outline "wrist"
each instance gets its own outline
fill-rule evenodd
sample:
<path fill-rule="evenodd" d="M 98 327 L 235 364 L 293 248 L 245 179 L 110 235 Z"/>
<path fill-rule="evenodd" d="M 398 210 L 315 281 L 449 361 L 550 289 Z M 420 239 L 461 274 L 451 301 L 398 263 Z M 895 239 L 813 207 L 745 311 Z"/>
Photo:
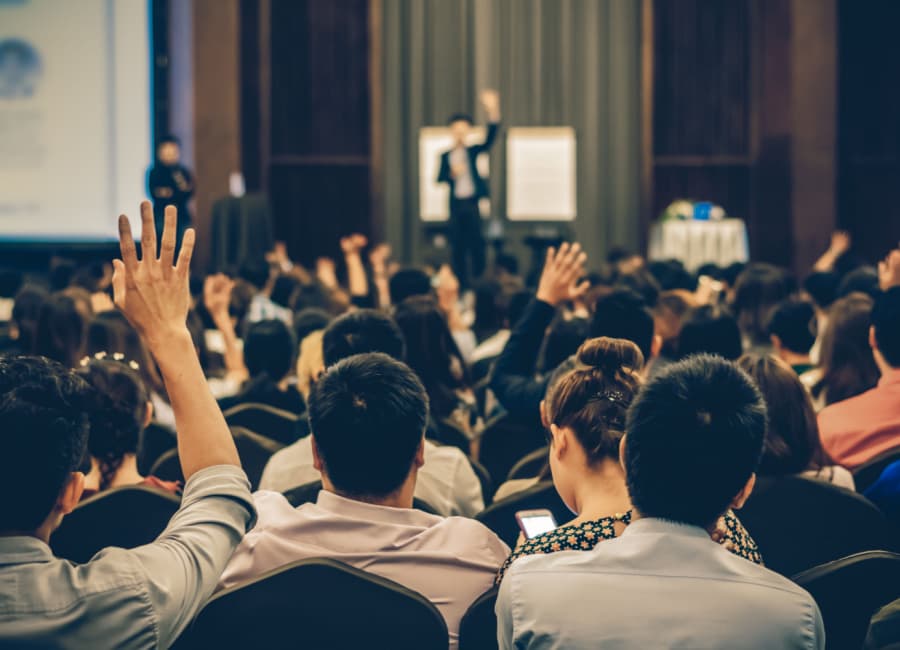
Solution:
<path fill-rule="evenodd" d="M 188 347 L 193 354 L 194 344 L 191 335 L 186 325 L 156 328 L 153 332 L 144 337 L 149 350 L 158 363 L 162 364 L 168 358 L 180 359 Z"/>
<path fill-rule="evenodd" d="M 543 302 L 549 305 L 554 308 L 558 306 L 561 301 L 550 295 L 544 292 L 539 289 L 535 296 L 536 300 Z"/>

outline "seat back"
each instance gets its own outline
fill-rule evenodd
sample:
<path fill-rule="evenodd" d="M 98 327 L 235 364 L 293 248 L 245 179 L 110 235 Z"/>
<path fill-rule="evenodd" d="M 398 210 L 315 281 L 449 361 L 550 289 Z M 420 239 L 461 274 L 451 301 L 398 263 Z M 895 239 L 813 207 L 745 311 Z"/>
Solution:
<path fill-rule="evenodd" d="M 507 477 L 507 481 L 522 479 L 533 478 L 539 476 L 549 460 L 549 446 L 545 446 L 526 455 L 517 461 L 510 471 Z"/>
<path fill-rule="evenodd" d="M 479 462 L 470 458 L 469 461 L 473 470 L 478 478 L 481 486 L 483 500 L 485 505 L 489 505 L 492 501 L 494 492 L 496 487 L 487 469 Z"/>
<path fill-rule="evenodd" d="M 497 620 L 495 608 L 499 587 L 494 587 L 476 599 L 461 619 L 459 634 L 459 650 L 497 650 L 498 646 L 497 631 Z"/>
<path fill-rule="evenodd" d="M 111 546 L 129 549 L 152 542 L 161 534 L 180 505 L 180 499 L 171 493 L 155 488 L 135 485 L 111 489 L 100 493 L 80 503 L 62 522 L 51 538 L 50 545 L 55 555 L 79 563 L 87 562 L 102 549 Z"/>
<path fill-rule="evenodd" d="M 285 446 L 273 440 L 262 436 L 242 427 L 232 427 L 231 429 L 241 462 L 242 466 L 248 477 L 252 490 L 257 490 L 264 468 L 273 454 Z"/>
<path fill-rule="evenodd" d="M 888 450 L 880 454 L 859 467 L 853 473 L 854 481 L 858 492 L 862 493 L 875 483 L 879 479 L 886 468 L 895 462 L 900 460 L 900 447 L 896 447 Z"/>
<path fill-rule="evenodd" d="M 153 465 L 150 470 L 149 475 L 168 481 L 177 481 L 184 482 L 184 478 L 181 466 L 177 448 L 174 448 L 162 454 Z"/>
<path fill-rule="evenodd" d="M 532 487 L 495 502 L 474 518 L 489 528 L 509 546 L 514 548 L 520 532 L 515 516 L 517 511 L 546 508 L 552 512 L 557 522 L 561 525 L 573 519 L 574 515 L 560 498 L 554 486 L 552 481 L 543 481 Z"/>
<path fill-rule="evenodd" d="M 894 544 L 890 527 L 884 515 L 869 501 L 857 493 L 820 481 L 793 476 L 785 477 L 761 477 L 747 502 L 737 515 L 757 543 L 767 567 L 788 577 L 806 570 L 853 554 L 871 550 L 894 550 Z"/>
<path fill-rule="evenodd" d="M 307 503 L 314 503 L 317 499 L 319 493 L 323 488 L 321 479 L 291 489 L 283 493 L 288 502 L 295 508 Z M 437 515 L 436 510 L 426 502 L 418 498 L 414 497 L 413 502 L 413 507 L 429 514 Z"/>
<path fill-rule="evenodd" d="M 157 460 L 167 451 L 176 448 L 177 444 L 176 434 L 169 429 L 156 423 L 151 422 L 140 435 L 139 446 L 137 457 L 138 470 L 143 476 L 151 475 L 151 469 Z"/>
<path fill-rule="evenodd" d="M 301 437 L 304 430 L 300 424 L 301 416 L 265 404 L 251 403 L 245 403 L 233 407 L 223 412 L 228 426 L 245 428 L 261 436 L 268 438 L 284 445 L 292 444 Z"/>
<path fill-rule="evenodd" d="M 446 650 L 449 641 L 446 623 L 436 608 L 421 595 L 394 582 L 329 559 L 309 559 L 297 562 L 268 573 L 253 581 L 221 592 L 204 607 L 192 625 L 174 646 L 179 649 L 236 648 L 298 649 L 335 650 L 349 648 L 388 648 L 430 650 Z"/>
<path fill-rule="evenodd" d="M 861 648 L 865 639 L 870 620 L 877 610 L 900 597 L 900 555 L 883 551 L 871 551 L 857 554 L 816 567 L 794 576 L 793 580 L 812 594 L 821 610 L 826 632 L 826 644 L 828 649 L 838 649 Z"/>
<path fill-rule="evenodd" d="M 547 439 L 542 429 L 538 426 L 530 426 L 515 420 L 507 414 L 489 421 L 482 433 L 479 449 L 479 461 L 485 466 L 492 477 L 498 478 L 508 476 L 511 469 L 517 461 L 527 454 L 547 445 Z"/>

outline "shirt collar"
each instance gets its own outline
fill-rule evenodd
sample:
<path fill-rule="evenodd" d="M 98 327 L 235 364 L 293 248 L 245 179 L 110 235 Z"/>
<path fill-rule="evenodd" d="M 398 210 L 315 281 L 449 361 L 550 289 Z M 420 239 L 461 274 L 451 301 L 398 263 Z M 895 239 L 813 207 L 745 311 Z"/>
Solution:
<path fill-rule="evenodd" d="M 383 522 L 395 524 L 405 524 L 417 526 L 431 526 L 438 517 L 413 508 L 400 508 L 377 505 L 347 498 L 324 489 L 319 492 L 316 504 L 320 508 L 339 516 L 374 522 Z"/>
<path fill-rule="evenodd" d="M 52 561 L 55 557 L 47 544 L 37 538 L 29 536 L 11 536 L 9 537 L 0 537 L 0 566 L 5 566 L 40 562 L 44 563 Z"/>
<path fill-rule="evenodd" d="M 703 528 L 696 526 L 677 522 L 660 518 L 648 517 L 642 517 L 633 521 L 628 525 L 620 536 L 648 534 L 661 534 L 710 539 L 709 533 Z"/>
<path fill-rule="evenodd" d="M 900 384 L 900 368 L 896 369 L 892 369 L 882 375 L 881 379 L 879 381 L 878 386 L 880 387 Z"/>

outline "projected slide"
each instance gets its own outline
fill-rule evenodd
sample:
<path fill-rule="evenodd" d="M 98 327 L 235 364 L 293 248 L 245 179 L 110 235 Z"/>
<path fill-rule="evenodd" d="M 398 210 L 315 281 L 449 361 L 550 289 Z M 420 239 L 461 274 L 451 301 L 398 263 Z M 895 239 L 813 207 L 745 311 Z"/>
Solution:
<path fill-rule="evenodd" d="M 116 237 L 116 216 L 123 211 L 134 216 L 138 204 L 145 196 L 145 171 L 151 160 L 148 9 L 147 0 L 0 0 L 0 240 L 91 241 L 110 240 Z"/>

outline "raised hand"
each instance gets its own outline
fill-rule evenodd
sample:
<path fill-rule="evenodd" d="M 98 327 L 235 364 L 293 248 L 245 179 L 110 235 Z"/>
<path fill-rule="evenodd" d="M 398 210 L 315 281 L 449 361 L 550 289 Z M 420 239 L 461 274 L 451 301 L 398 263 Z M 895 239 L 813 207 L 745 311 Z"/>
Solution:
<path fill-rule="evenodd" d="M 204 282 L 203 293 L 204 305 L 214 320 L 223 316 L 228 317 L 232 291 L 235 284 L 233 280 L 224 274 L 219 273 L 207 277 Z"/>
<path fill-rule="evenodd" d="M 548 249 L 544 268 L 539 282 L 536 298 L 553 306 L 557 306 L 563 302 L 576 300 L 582 296 L 590 286 L 587 281 L 579 282 L 585 271 L 584 267 L 587 257 L 578 243 L 571 244 L 563 243 L 558 251 L 552 247 Z"/>
<path fill-rule="evenodd" d="M 835 231 L 831 236 L 831 240 L 829 249 L 832 254 L 836 257 L 843 255 L 846 251 L 850 249 L 852 242 L 851 237 L 847 231 Z"/>
<path fill-rule="evenodd" d="M 498 91 L 491 89 L 487 89 L 481 92 L 481 101 L 483 106 L 488 114 L 490 121 L 496 121 L 499 119 L 500 109 L 500 97 Z"/>
<path fill-rule="evenodd" d="M 316 260 L 316 276 L 321 283 L 327 288 L 332 290 L 339 288 L 339 284 L 336 272 L 336 265 L 333 259 L 326 257 L 321 257 Z"/>
<path fill-rule="evenodd" d="M 878 268 L 880 288 L 884 291 L 900 286 L 900 249 L 895 249 L 882 261 L 879 264 Z"/>
<path fill-rule="evenodd" d="M 119 228 L 121 260 L 114 260 L 113 288 L 115 304 L 153 349 L 165 343 L 171 335 L 179 335 L 187 331 L 186 322 L 191 303 L 189 284 L 190 263 L 195 243 L 195 232 L 191 228 L 185 232 L 178 260 L 174 261 L 177 226 L 177 210 L 173 205 L 165 208 L 165 222 L 158 258 L 155 226 L 151 204 L 145 201 L 140 206 L 142 228 L 141 245 L 142 253 L 139 261 L 128 216 L 119 216 Z"/>
<path fill-rule="evenodd" d="M 350 255 L 359 254 L 362 249 L 368 244 L 368 240 L 364 235 L 356 233 L 344 238 L 340 240 L 341 249 L 345 256 Z"/>

